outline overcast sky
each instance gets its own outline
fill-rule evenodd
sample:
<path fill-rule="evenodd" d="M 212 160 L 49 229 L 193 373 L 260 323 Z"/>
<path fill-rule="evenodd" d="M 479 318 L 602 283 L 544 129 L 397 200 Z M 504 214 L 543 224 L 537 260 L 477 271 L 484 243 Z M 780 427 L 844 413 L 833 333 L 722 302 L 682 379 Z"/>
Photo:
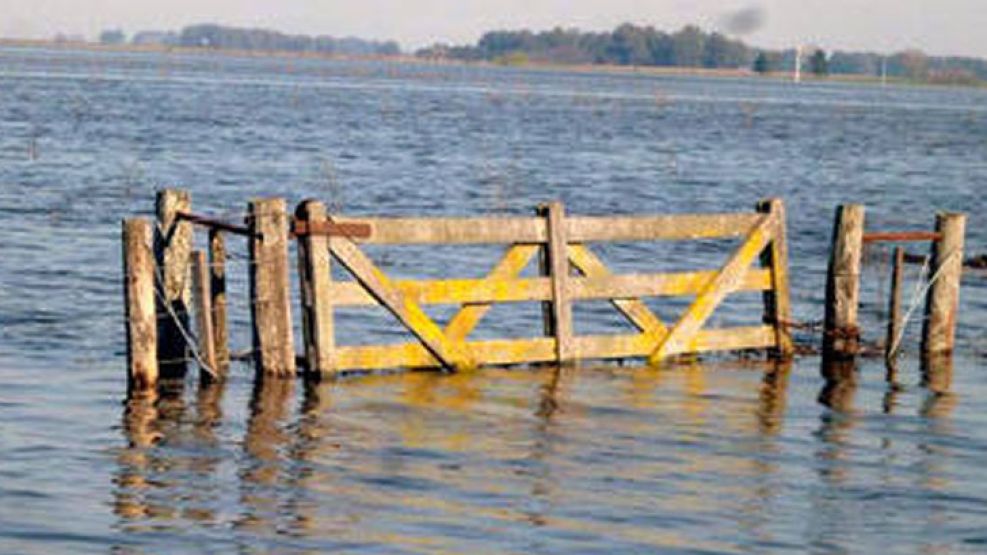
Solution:
<path fill-rule="evenodd" d="M 803 43 L 834 49 L 892 51 L 914 46 L 930 53 L 987 56 L 987 0 L 507 0 L 485 1 L 451 0 L 290 0 L 241 2 L 229 0 L 0 0 L 0 34 L 10 37 L 49 38 L 57 32 L 95 37 L 104 28 L 119 27 L 129 33 L 145 29 L 176 29 L 189 23 L 212 22 L 273 28 L 289 32 L 397 40 L 407 49 L 438 41 L 461 43 L 475 41 L 483 31 L 499 28 L 547 29 L 556 25 L 576 26 L 584 30 L 604 30 L 626 21 L 672 30 L 693 22 L 709 29 L 727 29 L 731 13 L 758 8 L 763 16 L 760 27 L 742 37 L 756 46 L 779 47 Z"/>

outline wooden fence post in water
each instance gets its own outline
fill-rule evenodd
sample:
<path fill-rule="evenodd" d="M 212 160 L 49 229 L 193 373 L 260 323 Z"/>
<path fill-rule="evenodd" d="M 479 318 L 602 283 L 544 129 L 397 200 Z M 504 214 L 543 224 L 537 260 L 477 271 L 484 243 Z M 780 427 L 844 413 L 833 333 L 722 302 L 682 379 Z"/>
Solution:
<path fill-rule="evenodd" d="M 189 296 L 189 260 L 191 255 L 193 236 L 192 224 L 176 217 L 179 212 L 191 212 L 191 199 L 188 191 L 172 189 L 158 191 L 156 199 L 157 227 L 155 235 L 155 254 L 158 272 L 158 321 L 158 333 L 159 337 L 158 352 L 161 378 L 183 378 L 186 371 L 186 363 L 189 353 L 186 332 L 189 328 L 188 308 Z"/>
<path fill-rule="evenodd" d="M 270 375 L 293 376 L 296 370 L 290 302 L 290 290 L 288 266 L 288 230 L 285 199 L 259 199 L 251 202 L 248 209 L 252 234 L 250 240 L 250 282 L 254 353 L 258 372 Z"/>
<path fill-rule="evenodd" d="M 193 303 L 195 308 L 196 326 L 198 341 L 198 349 L 200 364 L 204 365 L 202 376 L 204 380 L 221 377 L 217 365 L 213 316 L 210 273 L 206 255 L 203 251 L 195 250 L 192 255 L 192 277 Z"/>
<path fill-rule="evenodd" d="M 939 241 L 933 243 L 930 273 L 931 285 L 928 293 L 923 330 L 922 351 L 924 355 L 936 357 L 951 354 L 954 348 L 956 320 L 959 306 L 960 283 L 962 276 L 966 215 L 957 213 L 937 214 L 936 231 L 941 234 Z"/>
<path fill-rule="evenodd" d="M 331 285 L 331 260 L 328 237 L 324 235 L 308 233 L 298 238 L 298 257 L 303 329 L 304 349 L 307 371 L 315 375 L 333 372 L 332 358 L 334 347 L 333 309 L 330 289 Z M 323 203 L 313 200 L 306 200 L 296 208 L 296 217 L 305 224 L 305 229 L 312 230 L 311 222 L 321 222 L 326 220 L 326 208 Z"/>
<path fill-rule="evenodd" d="M 896 356 L 899 338 L 902 328 L 902 297 L 904 262 L 904 249 L 899 246 L 894 248 L 893 262 L 888 311 L 888 321 L 885 345 L 885 359 L 891 366 Z M 889 371 L 893 370 L 889 366 Z"/>
<path fill-rule="evenodd" d="M 157 354 L 158 343 L 157 317 L 155 307 L 155 293 L 154 258 L 152 250 L 153 230 L 151 222 L 145 219 L 129 219 L 123 221 L 123 259 L 126 332 L 127 330 L 128 387 L 130 391 L 149 389 L 156 385 L 159 372 Z"/>
<path fill-rule="evenodd" d="M 765 308 L 764 321 L 774 327 L 776 338 L 775 356 L 783 359 L 791 357 L 794 351 L 791 333 L 788 326 L 790 319 L 790 294 L 788 274 L 788 260 L 785 209 L 782 199 L 767 199 L 758 203 L 757 210 L 762 213 L 775 214 L 775 219 L 771 242 L 761 255 L 761 266 L 771 272 L 772 288 L 763 292 L 763 296 Z"/>
<path fill-rule="evenodd" d="M 858 311 L 861 259 L 865 212 L 863 205 L 842 205 L 837 208 L 827 278 L 823 349 L 825 357 L 851 357 L 857 354 L 859 347 Z"/>
<path fill-rule="evenodd" d="M 212 316 L 216 362 L 216 371 L 223 376 L 228 370 L 230 362 L 226 289 L 226 272 L 225 268 L 226 254 L 225 237 L 222 231 L 212 228 L 209 232 L 209 253 L 210 285 Z"/>
<path fill-rule="evenodd" d="M 548 259 L 551 272 L 552 308 L 552 321 L 556 344 L 556 356 L 558 364 L 568 364 L 574 361 L 574 348 L 571 297 L 569 288 L 570 270 L 564 205 L 556 200 L 545 207 L 547 229 L 548 249 Z"/>
<path fill-rule="evenodd" d="M 542 301 L 541 306 L 543 334 L 547 337 L 553 337 L 555 334 L 555 325 L 551 301 Z M 551 276 L 551 269 L 549 255 L 549 248 L 547 243 L 543 243 L 539 245 L 538 256 L 538 271 L 540 276 L 548 278 Z M 548 205 L 542 204 L 535 208 L 535 213 L 537 217 L 548 219 Z"/>

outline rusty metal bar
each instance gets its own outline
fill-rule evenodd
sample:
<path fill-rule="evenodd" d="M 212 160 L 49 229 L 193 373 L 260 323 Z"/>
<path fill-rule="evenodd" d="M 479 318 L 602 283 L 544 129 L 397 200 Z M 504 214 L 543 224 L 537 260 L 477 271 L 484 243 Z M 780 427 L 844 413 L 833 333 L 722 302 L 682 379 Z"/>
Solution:
<path fill-rule="evenodd" d="M 362 239 L 370 238 L 372 231 L 370 224 L 349 222 L 343 223 L 337 223 L 329 220 L 321 221 L 307 221 L 298 219 L 294 219 L 292 225 L 292 232 L 295 237 L 299 237 L 308 235 L 331 236 L 335 236 Z"/>
<path fill-rule="evenodd" d="M 879 232 L 865 233 L 863 236 L 863 243 L 886 242 L 912 242 L 931 241 L 936 242 L 940 240 L 942 236 L 941 233 L 936 232 L 916 231 L 902 231 L 898 232 Z"/>
<path fill-rule="evenodd" d="M 177 219 L 190 222 L 194 224 L 235 234 L 249 237 L 253 234 L 249 227 L 234 224 L 206 216 L 185 212 L 178 212 L 176 215 Z"/>

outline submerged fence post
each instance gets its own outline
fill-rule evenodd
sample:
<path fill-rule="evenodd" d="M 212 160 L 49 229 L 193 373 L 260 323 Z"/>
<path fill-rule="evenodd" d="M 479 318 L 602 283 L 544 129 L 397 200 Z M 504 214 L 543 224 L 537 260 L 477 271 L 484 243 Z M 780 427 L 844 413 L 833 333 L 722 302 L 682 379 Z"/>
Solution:
<path fill-rule="evenodd" d="M 222 231 L 212 228 L 209 232 L 209 253 L 210 287 L 216 368 L 218 373 L 224 374 L 228 371 L 230 359 L 226 289 L 226 251 L 225 238 Z"/>
<path fill-rule="evenodd" d="M 885 360 L 892 366 L 897 353 L 898 343 L 902 328 L 902 296 L 904 261 L 904 249 L 899 246 L 894 248 L 892 273 L 889 300 L 887 333 L 885 343 Z"/>
<path fill-rule="evenodd" d="M 861 259 L 865 211 L 863 205 L 842 205 L 837 208 L 827 278 L 823 348 L 824 356 L 851 357 L 857 354 L 859 347 L 858 311 Z"/>
<path fill-rule="evenodd" d="M 298 256 L 304 347 L 307 371 L 314 374 L 329 373 L 333 371 L 332 361 L 334 346 L 333 308 L 330 296 L 331 276 L 331 260 L 328 236 L 311 233 L 307 233 L 298 238 Z M 304 223 L 306 230 L 312 230 L 311 222 L 321 222 L 326 220 L 326 207 L 321 201 L 305 200 L 296 208 L 296 216 L 300 222 Z"/>
<path fill-rule="evenodd" d="M 569 286 L 570 268 L 567 249 L 568 246 L 564 205 L 556 200 L 545 207 L 546 216 L 549 266 L 551 271 L 552 309 L 552 317 L 553 329 L 556 341 L 556 356 L 558 364 L 568 364 L 574 362 L 572 310 Z"/>
<path fill-rule="evenodd" d="M 123 242 L 123 262 L 125 305 L 125 320 L 127 335 L 128 391 L 150 389 L 156 385 L 159 371 L 157 355 L 158 343 L 157 316 L 155 308 L 154 277 L 154 259 L 152 250 L 153 230 L 151 222 L 145 219 L 128 219 L 123 222 L 122 234 Z"/>
<path fill-rule="evenodd" d="M 934 356 L 950 355 L 954 348 L 956 320 L 959 306 L 959 298 L 963 264 L 966 216 L 958 213 L 943 213 L 937 215 L 936 230 L 940 235 L 939 240 L 933 243 L 930 273 L 931 285 L 928 293 L 923 330 L 922 349 L 923 355 Z"/>
<path fill-rule="evenodd" d="M 764 292 L 763 297 L 765 309 L 764 321 L 774 326 L 776 339 L 775 356 L 783 359 L 791 357 L 794 352 L 794 348 L 789 328 L 790 314 L 790 291 L 789 287 L 785 208 L 782 199 L 767 199 L 757 203 L 757 211 L 774 215 L 775 221 L 772 231 L 772 240 L 761 256 L 761 267 L 771 270 L 772 288 Z"/>
<path fill-rule="evenodd" d="M 198 351 L 201 364 L 205 366 L 201 375 L 204 380 L 221 377 L 217 367 L 212 302 L 210 273 L 207 262 L 206 254 L 202 251 L 196 250 L 192 256 L 192 277 L 193 303 L 195 308 L 196 328 L 198 340 Z"/>
<path fill-rule="evenodd" d="M 188 191 L 172 189 L 158 191 L 156 199 L 157 226 L 154 243 L 158 272 L 158 314 L 162 316 L 158 320 L 158 354 L 161 378 L 184 378 L 186 370 L 186 363 L 189 353 L 186 335 L 189 325 L 188 311 L 189 293 L 188 276 L 193 237 L 192 223 L 177 219 L 177 213 L 191 211 L 191 199 Z"/>
<path fill-rule="evenodd" d="M 541 307 L 543 334 L 547 337 L 554 337 L 555 333 L 555 324 L 551 301 L 541 301 Z M 541 277 L 550 278 L 551 274 L 549 251 L 549 247 L 547 242 L 539 245 L 538 256 L 538 272 Z M 542 204 L 535 208 L 535 215 L 547 221 L 548 215 L 548 205 Z"/>
<path fill-rule="evenodd" d="M 293 376 L 296 370 L 290 302 L 290 288 L 288 270 L 288 230 L 285 199 L 258 199 L 250 202 L 248 210 L 251 231 L 250 246 L 250 282 L 254 353 L 258 373 L 281 376 Z"/>

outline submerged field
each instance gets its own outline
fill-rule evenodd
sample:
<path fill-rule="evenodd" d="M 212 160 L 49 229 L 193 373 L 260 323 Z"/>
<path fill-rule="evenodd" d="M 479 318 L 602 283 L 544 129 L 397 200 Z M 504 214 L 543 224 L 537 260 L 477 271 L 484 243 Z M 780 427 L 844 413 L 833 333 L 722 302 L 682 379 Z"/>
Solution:
<path fill-rule="evenodd" d="M 870 229 L 930 229 L 936 209 L 969 213 L 968 251 L 987 253 L 987 231 L 979 219 L 987 207 L 987 92 L 975 89 L 907 88 L 674 76 L 599 74 L 363 62 L 5 48 L 0 50 L 0 456 L 0 552 L 17 553 L 86 552 L 317 552 L 335 549 L 376 552 L 765 551 L 981 552 L 987 497 L 979 466 L 987 451 L 984 356 L 987 351 L 987 278 L 972 270 L 965 279 L 953 375 L 924 387 L 915 357 L 921 310 L 910 324 L 899 388 L 886 385 L 881 363 L 864 362 L 858 380 L 827 387 L 812 356 L 780 369 L 728 359 L 660 370 L 609 366 L 560 373 L 551 369 L 492 370 L 473 376 L 403 375 L 358 377 L 331 384 L 253 383 L 251 367 L 236 366 L 226 387 L 181 392 L 125 404 L 119 220 L 151 209 L 155 187 L 188 187 L 197 211 L 238 219 L 252 196 L 317 197 L 347 214 L 422 215 L 529 214 L 535 204 L 558 197 L 573 214 L 742 211 L 766 196 L 782 196 L 788 208 L 794 317 L 803 323 L 819 320 L 832 213 L 838 202 L 866 203 Z M 694 245 L 611 245 L 597 252 L 617 269 L 647 271 L 717 266 L 730 246 L 711 242 Z M 377 251 L 388 271 L 411 276 L 483 275 L 496 258 L 496 249 Z M 862 312 L 869 339 L 881 338 L 888 253 L 875 249 L 865 270 Z M 234 241 L 229 269 L 234 350 L 249 347 L 245 248 Z M 352 313 L 340 333 L 350 344 L 400 340 L 400 330 L 382 313 Z M 537 305 L 491 312 L 483 337 L 530 335 L 539 324 Z M 617 325 L 604 304 L 577 307 L 578 333 L 605 332 Z M 757 295 L 739 297 L 714 318 L 723 325 L 759 315 Z M 671 320 L 683 304 L 656 300 L 651 307 Z M 907 305 L 920 269 L 909 268 Z"/>

